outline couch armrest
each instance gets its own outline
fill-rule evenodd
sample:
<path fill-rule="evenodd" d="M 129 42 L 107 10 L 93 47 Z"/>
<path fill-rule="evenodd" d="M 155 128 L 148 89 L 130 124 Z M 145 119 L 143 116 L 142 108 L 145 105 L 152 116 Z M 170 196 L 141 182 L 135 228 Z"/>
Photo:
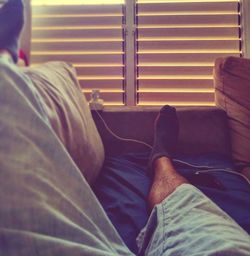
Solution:
<path fill-rule="evenodd" d="M 246 165 L 250 166 L 250 71 L 250 59 L 238 57 L 230 57 L 219 58 L 215 60 L 214 75 L 215 97 L 216 106 L 224 110 L 227 114 L 229 123 L 229 127 L 232 149 L 232 157 L 235 163 L 241 165 Z"/>
<path fill-rule="evenodd" d="M 219 153 L 225 155 L 231 156 L 230 142 L 228 128 L 227 117 L 225 112 L 215 107 L 206 107 L 196 108 L 189 107 L 187 108 L 178 108 L 177 111 L 180 123 L 180 136 L 178 146 L 178 152 L 186 154 L 196 154 L 212 152 Z M 151 145 L 153 142 L 153 133 L 154 121 L 159 111 L 138 110 L 140 111 L 105 111 L 100 113 L 110 128 L 118 135 L 125 138 L 129 138 L 143 141 Z M 97 114 L 93 111 L 93 116 L 105 147 L 106 155 L 113 155 L 130 152 L 142 152 L 147 150 L 146 147 L 136 143 L 120 141 L 109 134 Z"/>

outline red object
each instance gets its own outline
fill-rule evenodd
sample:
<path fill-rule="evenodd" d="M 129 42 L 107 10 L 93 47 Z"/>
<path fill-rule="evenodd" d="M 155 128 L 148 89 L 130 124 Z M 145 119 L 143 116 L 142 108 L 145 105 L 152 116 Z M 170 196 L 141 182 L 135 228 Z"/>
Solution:
<path fill-rule="evenodd" d="M 26 67 L 27 65 L 28 67 L 29 63 L 28 59 L 24 51 L 23 50 L 19 50 L 19 58 L 24 61 Z"/>

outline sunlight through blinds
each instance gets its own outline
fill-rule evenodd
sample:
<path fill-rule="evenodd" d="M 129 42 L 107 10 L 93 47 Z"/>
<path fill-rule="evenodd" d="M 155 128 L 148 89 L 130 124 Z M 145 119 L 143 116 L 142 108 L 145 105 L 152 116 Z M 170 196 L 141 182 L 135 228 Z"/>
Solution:
<path fill-rule="evenodd" d="M 138 0 L 136 8 L 137 12 L 137 104 L 142 106 L 145 105 L 161 105 L 166 104 L 192 106 L 207 106 L 214 105 L 213 70 L 214 60 L 218 57 L 229 56 L 240 56 L 241 52 L 240 45 L 240 26 L 239 1 L 235 0 L 221 1 L 210 0 L 205 1 L 197 0 Z"/>
<path fill-rule="evenodd" d="M 89 99 L 92 89 L 100 89 L 102 97 L 107 105 L 124 105 L 124 39 L 123 22 L 124 18 L 123 11 L 124 7 L 121 0 L 113 1 L 107 1 L 108 4 L 102 5 L 104 1 L 98 0 L 93 1 L 75 0 L 69 1 L 63 0 L 57 1 L 33 0 L 32 5 L 32 40 L 31 63 L 35 64 L 50 61 L 64 61 L 72 63 L 75 67 L 77 71 L 79 81 L 86 96 Z M 49 3 L 60 4 L 58 5 L 52 5 Z"/>

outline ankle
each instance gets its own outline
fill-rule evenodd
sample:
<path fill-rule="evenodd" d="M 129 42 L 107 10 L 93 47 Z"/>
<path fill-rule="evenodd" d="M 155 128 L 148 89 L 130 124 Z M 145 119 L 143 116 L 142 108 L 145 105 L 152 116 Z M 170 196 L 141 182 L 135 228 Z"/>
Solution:
<path fill-rule="evenodd" d="M 167 175 L 171 175 L 178 174 L 176 170 L 175 170 L 173 166 L 172 161 L 170 158 L 166 157 L 160 157 L 154 161 L 154 174 L 155 178 L 159 177 L 163 177 Z"/>

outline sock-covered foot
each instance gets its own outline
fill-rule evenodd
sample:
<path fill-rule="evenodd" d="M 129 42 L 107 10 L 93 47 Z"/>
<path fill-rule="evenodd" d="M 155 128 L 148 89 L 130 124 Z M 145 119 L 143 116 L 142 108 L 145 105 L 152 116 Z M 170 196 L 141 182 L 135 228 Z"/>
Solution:
<path fill-rule="evenodd" d="M 174 152 L 177 142 L 179 131 L 179 124 L 175 109 L 176 108 L 165 105 L 167 106 L 162 107 L 162 108 L 155 121 L 154 139 L 154 143 L 152 151 L 150 157 L 149 162 L 149 166 L 152 170 L 154 162 L 157 158 L 164 156 L 171 158 Z"/>
<path fill-rule="evenodd" d="M 0 49 L 5 50 L 7 50 L 11 55 L 15 63 L 18 59 L 18 49 L 19 37 L 24 23 L 23 4 L 22 0 L 8 0 L 0 10 Z"/>

